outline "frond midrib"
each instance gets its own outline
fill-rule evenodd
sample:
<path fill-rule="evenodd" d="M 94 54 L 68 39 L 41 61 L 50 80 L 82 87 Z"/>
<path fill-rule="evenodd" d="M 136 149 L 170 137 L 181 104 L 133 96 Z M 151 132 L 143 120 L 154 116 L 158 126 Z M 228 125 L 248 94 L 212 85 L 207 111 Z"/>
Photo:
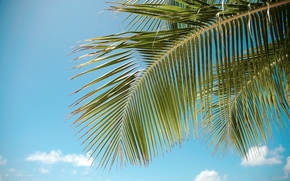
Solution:
<path fill-rule="evenodd" d="M 169 50 L 166 52 L 152 64 L 143 72 L 141 77 L 137 80 L 136 84 L 132 89 L 131 93 L 129 96 L 129 100 L 130 102 L 131 98 L 135 92 L 135 91 L 139 85 L 140 84 L 142 83 L 146 76 L 150 73 L 152 69 L 156 66 L 167 56 L 173 52 L 179 47 L 185 44 L 189 41 L 198 36 L 206 32 L 207 31 L 220 26 L 229 22 L 240 18 L 245 16 L 249 16 L 251 14 L 265 10 L 275 7 L 280 6 L 286 4 L 290 2 L 290 0 L 284 0 L 286 1 L 281 1 L 270 5 L 261 7 L 244 13 L 231 17 L 222 21 L 219 21 L 189 36 L 180 42 L 178 43 Z"/>
<path fill-rule="evenodd" d="M 263 75 L 264 71 L 265 72 L 267 71 L 264 69 L 268 68 L 267 65 L 271 65 L 270 66 L 272 69 L 276 64 L 281 62 L 281 58 L 280 58 L 275 61 L 273 61 L 269 64 L 266 64 L 260 69 L 261 70 L 251 76 L 247 82 L 242 87 L 237 93 L 234 97 L 234 98 L 231 102 L 231 104 L 230 109 L 234 109 L 233 108 L 235 104 L 235 103 L 242 94 L 243 91 L 247 89 L 248 86 L 256 80 Z M 289 55 L 287 54 L 284 56 L 286 57 Z"/>

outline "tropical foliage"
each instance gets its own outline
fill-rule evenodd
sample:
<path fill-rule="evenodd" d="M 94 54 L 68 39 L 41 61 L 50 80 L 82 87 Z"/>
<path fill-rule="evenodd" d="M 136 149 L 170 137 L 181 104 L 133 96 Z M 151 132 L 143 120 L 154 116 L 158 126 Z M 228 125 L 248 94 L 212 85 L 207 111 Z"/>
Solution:
<path fill-rule="evenodd" d="M 271 137 L 273 128 L 286 129 L 290 115 L 290 5 L 289 0 L 276 2 L 232 0 L 155 0 L 137 1 L 127 0 L 114 3 L 109 7 L 112 11 L 128 13 L 126 31 L 119 33 L 89 39 L 77 47 L 74 52 L 89 50 L 89 52 L 77 58 L 86 60 L 79 64 L 75 68 L 87 67 L 87 69 L 73 77 L 73 79 L 87 74 L 98 75 L 95 79 L 81 87 L 76 93 L 88 88 L 89 91 L 73 104 L 74 110 L 70 116 L 79 115 L 73 123 L 79 130 L 86 151 L 91 151 L 94 158 L 98 158 L 99 167 L 112 166 L 119 162 L 121 167 L 127 164 L 140 165 L 148 165 L 152 158 L 171 149 L 192 134 L 196 138 L 202 138 L 208 146 L 213 148 L 213 152 L 224 154 L 230 151 L 237 151 L 241 156 L 245 156 L 249 148 L 265 142 Z"/>

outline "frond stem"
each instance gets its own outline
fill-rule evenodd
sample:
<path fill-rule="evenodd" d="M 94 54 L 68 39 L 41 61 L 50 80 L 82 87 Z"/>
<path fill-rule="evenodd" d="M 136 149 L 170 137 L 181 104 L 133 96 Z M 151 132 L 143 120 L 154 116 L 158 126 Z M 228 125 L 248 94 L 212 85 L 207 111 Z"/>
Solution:
<path fill-rule="evenodd" d="M 129 96 L 128 100 L 130 101 L 131 98 L 135 91 L 135 90 L 138 86 L 143 80 L 150 71 L 167 56 L 179 47 L 186 43 L 192 39 L 204 33 L 209 30 L 220 26 L 229 22 L 245 16 L 249 16 L 249 14 L 253 14 L 264 10 L 268 10 L 274 7 L 280 6 L 286 4 L 290 2 L 290 0 L 284 0 L 286 1 L 281 1 L 270 5 L 268 4 L 265 6 L 249 11 L 246 12 L 229 18 L 220 22 L 221 21 L 216 22 L 216 23 L 209 26 L 199 31 L 188 37 L 179 43 L 174 46 L 162 56 L 158 59 L 147 69 L 146 69 L 144 73 L 136 83 L 136 84 L 133 88 L 130 95 Z"/>
<path fill-rule="evenodd" d="M 249 80 L 242 88 L 231 102 L 230 110 L 233 109 L 234 104 L 238 99 L 241 94 L 242 94 L 243 90 L 245 90 L 247 86 L 251 83 L 256 79 L 257 79 L 258 76 L 262 76 L 261 75 L 264 71 L 265 69 L 263 68 L 262 70 L 258 72 L 254 75 L 253 75 L 252 79 Z M 276 61 L 272 61 L 274 62 L 270 63 L 270 66 L 271 68 L 278 63 L 281 62 L 281 58 Z"/>

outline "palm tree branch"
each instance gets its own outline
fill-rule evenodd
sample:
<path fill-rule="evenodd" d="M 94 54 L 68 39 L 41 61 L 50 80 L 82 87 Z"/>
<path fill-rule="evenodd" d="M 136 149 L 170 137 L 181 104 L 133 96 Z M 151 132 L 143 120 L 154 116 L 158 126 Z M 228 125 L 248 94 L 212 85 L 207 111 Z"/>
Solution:
<path fill-rule="evenodd" d="M 255 117 L 260 119 L 261 115 L 251 113 L 257 109 L 252 107 L 257 103 L 244 99 L 239 99 L 240 95 L 252 96 L 250 91 L 247 95 L 246 87 L 254 84 L 258 74 L 262 74 L 263 60 L 254 56 L 255 52 L 249 47 L 244 47 L 243 43 L 254 45 L 251 39 L 243 39 L 243 34 L 249 29 L 255 28 L 252 34 L 259 44 L 266 48 L 257 48 L 267 61 L 273 59 L 269 57 L 267 30 L 257 34 L 258 25 L 251 23 L 261 11 L 265 12 L 277 6 L 281 6 L 290 2 L 286 0 L 265 6 L 225 19 L 219 15 L 216 22 L 215 15 L 208 18 L 209 23 L 201 28 L 194 29 L 186 28 L 167 30 L 156 32 L 144 32 L 136 31 L 106 36 L 89 40 L 90 44 L 80 46 L 76 51 L 91 49 L 97 50 L 84 56 L 85 57 L 96 56 L 91 61 L 80 65 L 79 67 L 105 62 L 75 76 L 74 78 L 112 66 L 113 71 L 90 82 L 77 91 L 96 85 L 102 81 L 108 81 L 108 83 L 90 92 L 77 101 L 73 106 L 91 98 L 88 102 L 76 109 L 72 114 L 83 113 L 74 123 L 81 127 L 80 132 L 84 132 L 81 138 L 86 145 L 85 150 L 92 150 L 94 156 L 104 155 L 100 161 L 100 166 L 112 165 L 119 159 L 125 164 L 128 160 L 131 164 L 146 165 L 160 152 L 169 151 L 176 143 L 180 143 L 188 136 L 190 124 L 197 135 L 200 121 L 204 125 L 211 125 L 212 130 L 217 132 L 209 132 L 209 137 L 220 136 L 212 141 L 217 143 L 216 149 L 231 144 L 228 140 L 234 144 L 241 154 L 245 155 L 248 147 L 255 143 L 254 138 L 258 137 L 257 132 L 249 130 L 247 125 L 236 121 L 243 117 Z M 289 61 L 289 51 L 279 51 L 282 45 L 289 44 L 289 25 L 280 25 L 285 28 L 288 32 L 284 32 L 279 29 L 272 29 L 270 35 L 276 35 L 272 39 L 276 50 L 274 55 L 286 59 L 275 64 L 288 65 L 285 61 Z M 231 43 L 221 34 L 230 32 L 230 28 L 242 37 L 234 42 L 238 51 L 245 48 L 247 53 L 231 55 L 229 47 Z M 133 60 L 134 55 L 141 54 L 145 59 L 145 70 L 139 70 Z M 239 102 L 245 103 L 253 111 L 248 113 L 232 115 L 238 109 L 246 109 Z M 289 91 L 289 68 L 285 70 L 285 76 L 276 76 L 281 78 L 286 77 L 285 89 Z M 278 105 L 277 100 L 269 96 L 262 104 L 273 102 Z M 257 67 L 243 60 L 252 60 L 257 60 Z M 276 115 L 283 110 L 288 109 L 287 104 L 285 108 L 274 109 Z M 270 11 L 271 18 L 280 18 L 271 11 Z M 240 65 L 244 74 L 237 74 Z M 199 115 L 205 116 L 205 120 L 199 121 Z M 232 73 L 236 77 L 231 85 Z M 235 96 L 239 95 L 236 99 L 232 97 L 233 91 Z M 96 98 L 92 98 L 96 93 L 100 93 Z M 242 29 L 238 30 L 238 25 L 242 25 Z M 213 36 L 215 44 L 210 42 Z M 212 58 L 216 52 L 216 61 Z M 236 57 L 232 63 L 230 57 Z M 238 129 L 244 130 L 238 135 Z M 283 22 L 290 21 L 284 17 Z M 248 21 L 253 26 L 247 26 Z M 281 41 L 276 36 L 283 37 Z M 262 133 L 259 126 L 258 133 Z M 222 73 L 229 69 L 228 73 Z M 147 11 L 151 9 L 146 6 Z M 285 11 L 285 6 L 281 10 Z"/>

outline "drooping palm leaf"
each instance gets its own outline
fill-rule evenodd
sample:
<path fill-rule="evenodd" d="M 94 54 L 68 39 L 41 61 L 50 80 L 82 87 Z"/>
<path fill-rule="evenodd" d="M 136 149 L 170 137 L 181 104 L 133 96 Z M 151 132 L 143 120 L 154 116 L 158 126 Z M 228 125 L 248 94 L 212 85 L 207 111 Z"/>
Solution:
<path fill-rule="evenodd" d="M 225 3 L 206 2 L 186 0 L 176 1 L 153 1 L 143 4 L 129 2 L 113 6 L 113 10 L 137 14 L 137 18 L 130 19 L 143 27 L 148 26 L 148 22 L 160 21 L 167 25 L 163 30 L 147 31 L 133 31 L 90 39 L 87 43 L 78 47 L 76 51 L 91 49 L 93 52 L 80 57 L 94 57 L 89 61 L 76 67 L 96 66 L 75 76 L 74 78 L 106 69 L 106 73 L 80 88 L 77 92 L 89 87 L 97 86 L 97 88 L 87 93 L 71 106 L 78 106 L 71 115 L 81 114 L 74 123 L 80 130 L 85 150 L 92 151 L 93 158 L 101 158 L 98 162 L 102 168 L 120 161 L 122 166 L 128 163 L 136 165 L 148 165 L 154 156 L 169 150 L 175 145 L 182 142 L 192 132 L 196 137 L 200 134 L 204 134 L 205 140 L 209 145 L 214 147 L 215 152 L 219 150 L 223 153 L 232 148 L 244 156 L 249 148 L 267 140 L 271 133 L 271 126 L 275 125 L 284 128 L 286 123 L 285 118 L 290 119 L 290 65 L 289 53 L 290 37 L 290 8 L 289 1 L 283 1 L 272 4 L 266 4 L 262 2 L 255 2 L 251 3 L 240 1 Z M 143 17 L 150 17 L 147 23 L 140 22 Z"/>

